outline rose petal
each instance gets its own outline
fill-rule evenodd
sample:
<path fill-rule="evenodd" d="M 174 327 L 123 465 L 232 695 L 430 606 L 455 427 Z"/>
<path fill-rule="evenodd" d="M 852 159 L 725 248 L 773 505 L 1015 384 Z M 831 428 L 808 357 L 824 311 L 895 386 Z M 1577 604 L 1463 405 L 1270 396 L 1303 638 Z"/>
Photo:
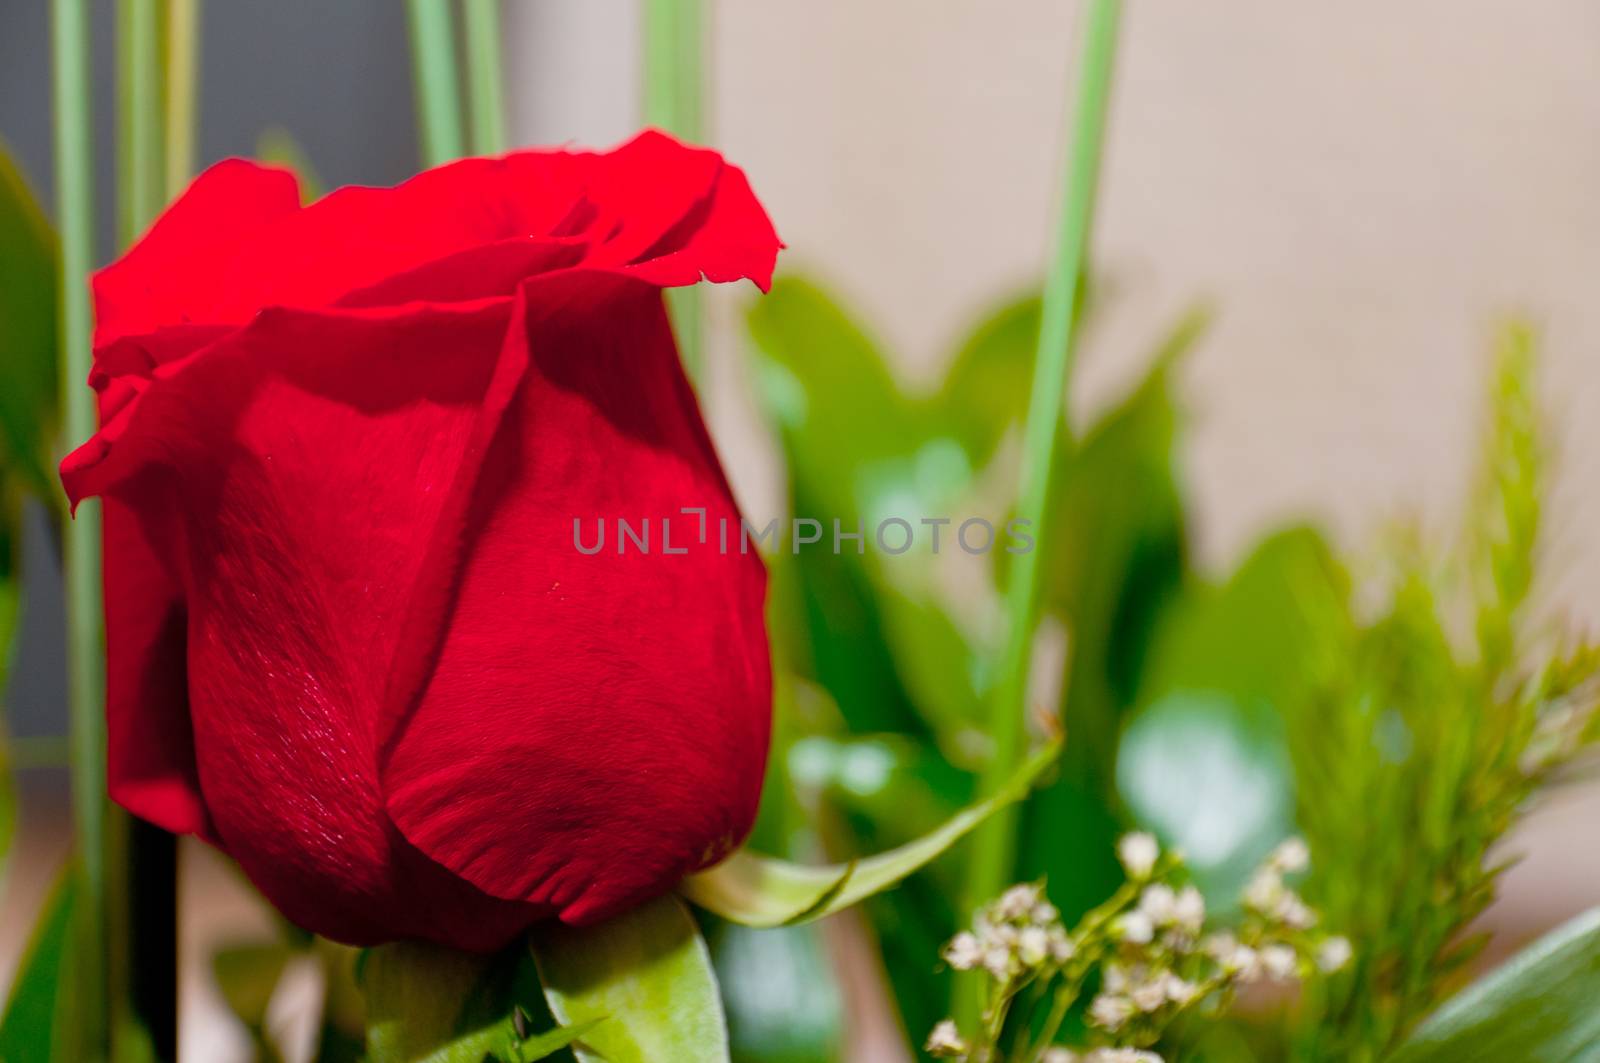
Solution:
<path fill-rule="evenodd" d="M 507 364 L 514 376 L 522 346 L 503 344 L 512 303 L 502 299 L 453 311 L 271 312 L 232 336 L 158 369 L 113 442 L 73 465 L 67 479 L 77 492 L 103 492 L 140 513 L 173 506 L 187 534 L 180 556 L 186 597 L 186 663 L 198 776 L 215 836 L 268 898 L 294 921 L 321 934 L 358 943 L 422 936 L 464 947 L 492 947 L 539 915 L 531 906 L 496 902 L 418 854 L 392 826 L 379 794 L 374 727 L 405 608 L 427 539 L 483 415 L 485 394 Z M 167 469 L 172 488 L 166 495 L 149 492 L 147 477 Z"/>
<path fill-rule="evenodd" d="M 427 656 L 432 666 L 413 698 L 401 687 L 382 766 L 389 811 L 406 836 L 425 853 L 494 896 L 554 905 L 568 921 L 594 920 L 670 888 L 681 876 L 730 852 L 750 828 L 760 791 L 768 736 L 770 677 L 762 615 L 765 575 L 757 554 L 739 554 L 739 516 L 680 366 L 656 289 L 608 274 L 537 277 L 526 285 L 528 372 L 479 475 L 466 519 L 453 600 L 438 616 L 436 644 L 421 627 L 399 652 L 396 663 Z M 672 516 L 675 554 L 578 554 L 572 524 L 650 516 L 659 552 L 662 516 Z M 682 506 L 706 507 L 710 542 L 699 545 L 697 518 L 678 513 Z M 719 554 L 715 539 L 721 519 L 731 525 L 732 551 Z"/>

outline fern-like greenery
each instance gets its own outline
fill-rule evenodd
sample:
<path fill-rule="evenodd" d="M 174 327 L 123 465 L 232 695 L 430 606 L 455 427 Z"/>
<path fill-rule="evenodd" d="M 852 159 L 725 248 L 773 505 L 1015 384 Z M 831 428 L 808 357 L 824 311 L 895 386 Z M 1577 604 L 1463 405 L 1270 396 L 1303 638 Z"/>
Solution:
<path fill-rule="evenodd" d="M 1494 898 L 1498 878 L 1509 862 L 1491 851 L 1512 827 L 1537 789 L 1594 740 L 1600 650 L 1531 637 L 1525 609 L 1535 581 L 1547 447 L 1534 390 L 1535 342 L 1530 328 L 1515 323 L 1500 337 L 1483 467 L 1460 547 L 1443 569 L 1430 566 L 1422 549 L 1403 546 L 1379 592 L 1379 607 L 1316 610 L 1320 635 L 1306 695 L 1290 712 L 1289 731 L 1297 769 L 1299 817 L 1318 869 L 1307 894 L 1356 945 L 1355 961 L 1344 973 L 1312 989 L 1296 1022 L 1295 1059 L 1363 1062 L 1382 1058 L 1454 987 L 1485 940 L 1470 927 Z"/>

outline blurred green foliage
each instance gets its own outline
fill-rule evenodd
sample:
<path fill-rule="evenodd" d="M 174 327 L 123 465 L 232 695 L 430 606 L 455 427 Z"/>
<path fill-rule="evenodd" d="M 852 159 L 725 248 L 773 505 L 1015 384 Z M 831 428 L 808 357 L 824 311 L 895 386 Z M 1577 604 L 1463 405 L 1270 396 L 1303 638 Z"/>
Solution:
<path fill-rule="evenodd" d="M 1188 1026 L 1167 1049 L 1184 1059 L 1382 1059 L 1460 980 L 1477 945 L 1462 933 L 1490 900 L 1499 869 L 1488 856 L 1533 792 L 1593 737 L 1595 650 L 1528 643 L 1522 615 L 1535 575 L 1545 447 L 1533 391 L 1533 336 L 1521 325 L 1507 329 L 1497 363 L 1483 473 L 1456 550 L 1444 555 L 1413 533 L 1387 555 L 1392 572 L 1353 576 L 1316 529 L 1296 526 L 1267 536 L 1220 582 L 1191 570 L 1180 463 L 1184 424 L 1174 379 L 1207 318 L 1192 313 L 1158 347 L 1144 378 L 1059 455 L 1046 526 L 1042 612 L 1066 632 L 1057 718 L 1068 739 L 1058 778 L 1026 804 L 1013 879 L 1045 878 L 1053 901 L 1070 917 L 1098 902 L 1120 882 L 1113 839 L 1136 823 L 1181 849 L 1208 894 L 1235 896 L 1247 872 L 1284 836 L 1303 831 L 1316 854 L 1308 895 L 1357 946 L 1351 972 L 1313 983 L 1296 1010 Z M 901 556 L 822 549 L 774 553 L 771 623 L 784 682 L 811 691 L 818 711 L 781 713 L 765 807 L 788 807 L 786 838 L 834 859 L 904 842 L 966 801 L 986 751 L 983 706 L 998 635 L 985 604 L 1007 577 L 1004 551 L 995 551 L 987 588 L 952 583 L 924 547 Z M 1003 515 L 1016 482 L 1013 437 L 1025 409 L 1039 314 L 1035 298 L 1006 304 L 957 345 L 944 380 L 923 395 L 903 390 L 869 331 L 819 284 L 790 275 L 749 310 L 755 384 L 783 449 L 792 515 L 873 526 L 885 516 Z M 935 957 L 956 926 L 957 856 L 867 904 L 869 947 L 914 1041 L 944 1015 L 950 979 Z M 805 857 L 768 835 L 756 847 Z"/>
<path fill-rule="evenodd" d="M 1564 638 L 1530 639 L 1524 614 L 1535 580 L 1546 445 L 1534 395 L 1534 337 L 1526 325 L 1512 324 L 1500 338 L 1480 480 L 1456 550 L 1436 557 L 1413 534 L 1391 553 L 1393 570 L 1366 593 L 1367 609 L 1330 617 L 1304 667 L 1308 683 L 1287 716 L 1299 784 L 1299 819 L 1320 869 L 1308 893 L 1357 945 L 1353 971 L 1331 981 L 1309 999 L 1295 1047 L 1298 1059 L 1359 1060 L 1382 1059 L 1461 979 L 1486 938 L 1469 927 L 1492 900 L 1507 858 L 1490 856 L 1535 792 L 1595 739 L 1600 649 Z"/>

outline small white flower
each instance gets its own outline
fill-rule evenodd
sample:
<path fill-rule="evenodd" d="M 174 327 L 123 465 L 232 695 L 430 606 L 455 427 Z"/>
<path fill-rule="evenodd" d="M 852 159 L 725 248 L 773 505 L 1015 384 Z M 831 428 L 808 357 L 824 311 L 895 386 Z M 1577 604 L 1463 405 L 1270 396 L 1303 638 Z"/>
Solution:
<path fill-rule="evenodd" d="M 1138 910 L 1150 919 L 1155 926 L 1167 926 L 1176 921 L 1177 895 L 1170 886 L 1162 883 L 1154 883 L 1145 887 L 1140 896 L 1138 903 Z"/>
<path fill-rule="evenodd" d="M 1059 963 L 1069 960 L 1075 953 L 1075 945 L 1064 929 L 1058 926 L 1051 928 L 1048 933 L 1049 939 L 1049 950 L 1051 958 Z"/>
<path fill-rule="evenodd" d="M 1127 969 L 1120 964 L 1113 963 L 1106 966 L 1102 976 L 1102 993 L 1114 995 L 1122 995 L 1126 993 L 1132 981 Z"/>
<path fill-rule="evenodd" d="M 959 933 L 946 945 L 942 955 L 944 959 L 953 969 L 961 971 L 971 970 L 981 962 L 983 955 L 983 950 L 977 937 L 971 932 L 964 931 Z"/>
<path fill-rule="evenodd" d="M 982 960 L 983 967 L 997 980 L 1007 980 L 1013 971 L 1013 955 L 1010 949 L 1002 946 L 996 946 L 986 951 Z"/>
<path fill-rule="evenodd" d="M 1167 999 L 1180 1007 L 1186 1006 L 1196 998 L 1198 988 L 1195 984 L 1169 972 L 1164 979 L 1164 988 Z"/>
<path fill-rule="evenodd" d="M 1044 1052 L 1040 1059 L 1040 1063 L 1078 1063 L 1079 1058 L 1077 1054 L 1070 1049 L 1062 1047 L 1051 1047 Z"/>
<path fill-rule="evenodd" d="M 1164 1063 L 1158 1054 L 1150 1051 L 1126 1047 L 1106 1047 L 1097 1049 L 1087 1057 L 1086 1063 Z"/>
<path fill-rule="evenodd" d="M 947 1058 L 964 1055 L 969 1049 L 953 1021 L 947 1019 L 938 1023 L 931 1032 L 925 1046 L 925 1051 L 934 1056 Z"/>
<path fill-rule="evenodd" d="M 1118 1029 L 1132 1016 L 1134 1009 L 1132 1003 L 1126 998 L 1101 992 L 1092 1002 L 1089 1011 L 1090 1021 L 1101 1028 L 1114 1032 Z"/>
<path fill-rule="evenodd" d="M 1145 832 L 1134 832 L 1123 836 L 1119 841 L 1117 847 L 1118 857 L 1129 876 L 1136 880 L 1143 880 L 1149 877 L 1159 857 L 1159 846 L 1153 835 Z"/>
<path fill-rule="evenodd" d="M 1344 967 L 1352 958 L 1352 947 L 1348 939 L 1341 936 L 1334 936 L 1326 939 L 1317 950 L 1316 963 L 1321 971 L 1331 973 Z"/>
<path fill-rule="evenodd" d="M 1001 918 L 1007 920 L 1017 920 L 1026 917 L 1040 900 L 1037 886 L 1029 884 L 1021 884 L 1010 887 L 999 899 L 995 905 L 996 914 Z"/>
<path fill-rule="evenodd" d="M 1132 944 L 1149 944 L 1154 938 L 1154 927 L 1148 915 L 1136 910 L 1125 914 L 1118 919 L 1114 927 L 1114 932 L 1119 939 Z"/>
<path fill-rule="evenodd" d="M 1167 1002 L 1165 978 L 1159 977 L 1136 986 L 1129 995 L 1129 999 L 1139 1011 L 1148 1013 L 1156 1011 Z"/>
<path fill-rule="evenodd" d="M 1059 913 L 1055 906 L 1047 901 L 1041 901 L 1034 908 L 1031 914 L 1032 922 L 1041 925 L 1047 925 L 1055 921 L 1058 917 Z"/>
<path fill-rule="evenodd" d="M 1198 933 L 1204 923 L 1206 911 L 1204 898 L 1198 889 L 1191 885 L 1186 887 L 1177 894 L 1174 905 L 1174 921 L 1182 928 L 1191 933 Z"/>
<path fill-rule="evenodd" d="M 1314 926 L 1317 921 L 1317 913 L 1308 906 L 1294 892 L 1286 890 L 1275 907 L 1274 914 L 1282 924 L 1292 929 L 1304 930 Z"/>
<path fill-rule="evenodd" d="M 1238 942 L 1234 934 L 1227 930 L 1221 930 L 1207 936 L 1201 943 L 1202 950 L 1219 964 L 1223 964 L 1238 946 Z"/>
<path fill-rule="evenodd" d="M 1271 978 L 1286 979 L 1294 975 L 1297 965 L 1297 957 L 1293 949 L 1284 944 L 1272 944 L 1262 948 L 1259 953 L 1262 966 Z"/>
<path fill-rule="evenodd" d="M 1284 893 L 1284 888 L 1280 872 L 1274 867 L 1268 866 L 1256 871 L 1247 885 L 1244 894 L 1244 902 L 1249 907 L 1263 913 L 1272 913 Z"/>
<path fill-rule="evenodd" d="M 1031 926 L 1024 929 L 1019 935 L 1018 948 L 1018 957 L 1025 966 L 1032 967 L 1042 964 L 1050 955 L 1050 936 L 1043 927 Z"/>
<path fill-rule="evenodd" d="M 1280 844 L 1269 857 L 1269 865 L 1283 874 L 1293 874 L 1306 870 L 1310 861 L 1309 849 L 1304 841 L 1297 837 L 1291 837 Z"/>
<path fill-rule="evenodd" d="M 1205 951 L 1227 974 L 1239 976 L 1243 981 L 1251 981 L 1259 975 L 1259 957 L 1255 950 L 1238 942 L 1232 932 L 1222 931 L 1208 937 L 1204 945 Z"/>

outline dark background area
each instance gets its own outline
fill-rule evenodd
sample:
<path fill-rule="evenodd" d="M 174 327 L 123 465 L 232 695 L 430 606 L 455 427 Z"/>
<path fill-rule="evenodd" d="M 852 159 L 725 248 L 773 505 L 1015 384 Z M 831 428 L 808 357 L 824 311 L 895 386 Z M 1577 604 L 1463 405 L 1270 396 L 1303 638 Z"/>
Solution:
<path fill-rule="evenodd" d="M 270 129 L 283 129 L 300 145 L 324 184 L 394 184 L 417 169 L 405 6 L 392 0 L 273 0 L 263 3 L 210 3 L 201 6 L 200 110 L 195 163 L 197 170 L 227 156 L 256 154 L 257 138 Z M 47 538 L 44 514 L 35 507 L 25 527 L 23 609 L 6 706 L 10 730 L 17 735 L 59 734 L 66 731 L 64 625 L 59 565 Z M 7 0 L 0 46 L 0 134 L 48 212 L 54 209 L 49 5 L 33 0 Z M 116 221 L 112 182 L 116 157 L 114 91 L 116 73 L 114 4 L 106 0 L 94 6 L 95 98 L 98 250 L 101 263 L 113 257 Z"/>

